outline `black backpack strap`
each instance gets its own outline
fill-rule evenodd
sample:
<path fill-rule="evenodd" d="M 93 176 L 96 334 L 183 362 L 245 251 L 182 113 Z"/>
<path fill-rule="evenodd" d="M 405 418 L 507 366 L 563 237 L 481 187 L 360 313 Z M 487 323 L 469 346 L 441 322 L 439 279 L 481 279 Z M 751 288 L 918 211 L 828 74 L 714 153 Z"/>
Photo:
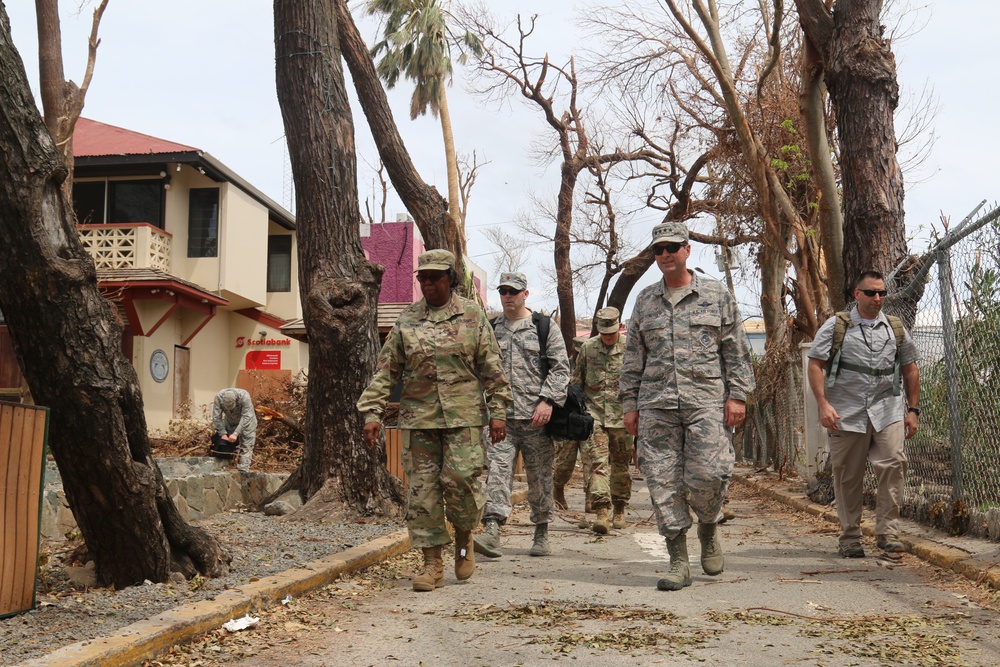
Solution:
<path fill-rule="evenodd" d="M 547 355 L 547 339 L 549 334 L 551 319 L 547 316 L 537 312 L 533 312 L 531 317 L 536 329 L 539 342 L 539 361 L 543 384 L 544 383 L 549 369 L 549 365 Z"/>

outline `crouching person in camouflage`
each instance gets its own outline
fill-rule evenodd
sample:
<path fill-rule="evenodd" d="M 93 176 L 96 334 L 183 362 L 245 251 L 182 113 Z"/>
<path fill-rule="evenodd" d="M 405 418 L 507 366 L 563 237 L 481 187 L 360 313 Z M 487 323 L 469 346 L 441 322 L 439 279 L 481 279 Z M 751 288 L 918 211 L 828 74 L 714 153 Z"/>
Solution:
<path fill-rule="evenodd" d="M 409 481 L 407 527 L 413 546 L 423 549 L 424 569 L 412 578 L 414 591 L 430 591 L 444 585 L 442 547 L 451 541 L 445 519 L 455 526 L 455 576 L 461 581 L 471 577 L 475 567 L 472 532 L 478 524 L 486 501 L 480 477 L 487 466 L 483 431 L 488 419 L 490 438 L 497 443 L 505 438 L 505 411 L 512 397 L 502 369 L 496 338 L 483 310 L 476 304 L 451 292 L 458 280 L 454 255 L 446 250 L 431 250 L 418 257 L 417 279 L 424 298 L 402 311 L 379 355 L 374 378 L 357 402 L 357 409 L 365 415 L 364 438 L 370 447 L 379 442 L 386 403 L 395 384 L 403 379 L 398 422 L 403 438 L 402 462 Z"/>
<path fill-rule="evenodd" d="M 687 227 L 678 223 L 663 223 L 654 227 L 651 248 L 663 279 L 639 292 L 629 327 L 620 381 L 620 391 L 626 430 L 637 437 L 638 463 L 646 479 L 660 534 L 665 537 L 670 558 L 669 573 L 656 584 L 659 590 L 679 590 L 692 584 L 685 534 L 692 524 L 691 511 L 697 516 L 702 570 L 711 577 L 724 571 L 724 558 L 716 527 L 736 459 L 727 429 L 743 423 L 746 397 L 755 388 L 750 352 L 735 299 L 722 284 L 689 271 L 685 265 L 691 252 Z"/>

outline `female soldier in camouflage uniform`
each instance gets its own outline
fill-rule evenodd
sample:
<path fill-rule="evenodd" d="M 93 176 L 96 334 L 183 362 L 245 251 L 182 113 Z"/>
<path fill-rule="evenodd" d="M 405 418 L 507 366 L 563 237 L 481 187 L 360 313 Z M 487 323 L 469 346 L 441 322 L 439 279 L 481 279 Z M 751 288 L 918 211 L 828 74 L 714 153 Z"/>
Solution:
<path fill-rule="evenodd" d="M 505 438 L 505 413 L 512 396 L 501 366 L 499 350 L 493 330 L 483 310 L 473 302 L 451 292 L 457 282 L 454 254 L 441 249 L 425 252 L 418 257 L 417 278 L 424 298 L 406 309 L 397 320 L 380 353 L 374 378 L 357 402 L 357 409 L 365 415 L 364 437 L 370 447 L 379 442 L 385 405 L 395 384 L 402 378 L 403 386 L 398 421 L 403 437 L 403 463 L 409 482 L 407 525 L 412 544 L 423 549 L 424 569 L 411 580 L 414 591 L 430 591 L 444 584 L 442 546 L 451 541 L 444 519 L 455 525 L 455 574 L 460 581 L 470 578 L 474 570 L 472 531 L 478 524 L 486 500 L 480 477 L 487 464 L 482 432 L 489 416 L 490 438 L 497 443 Z"/>

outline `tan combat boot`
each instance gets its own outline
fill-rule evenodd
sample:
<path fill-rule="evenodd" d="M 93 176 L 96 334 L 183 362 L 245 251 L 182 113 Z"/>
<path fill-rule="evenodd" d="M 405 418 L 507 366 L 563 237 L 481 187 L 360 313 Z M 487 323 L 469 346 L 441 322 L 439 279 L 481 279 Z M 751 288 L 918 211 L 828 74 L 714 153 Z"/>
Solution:
<path fill-rule="evenodd" d="M 692 582 L 688 557 L 686 534 L 681 533 L 674 538 L 666 540 L 670 561 L 670 566 L 665 577 L 657 581 L 657 589 L 665 591 L 680 590 L 685 587 L 690 586 Z"/>
<path fill-rule="evenodd" d="M 455 574 L 458 580 L 463 581 L 469 579 L 472 575 L 475 569 L 474 546 L 471 530 L 461 530 L 456 528 L 455 535 Z"/>
<path fill-rule="evenodd" d="M 594 533 L 601 535 L 607 534 L 610 528 L 609 517 L 609 513 L 607 507 L 603 507 L 596 510 L 596 518 L 593 524 L 592 529 Z"/>
<path fill-rule="evenodd" d="M 553 491 L 553 498 L 557 509 L 566 510 L 568 506 L 565 496 L 564 486 L 560 485 L 555 485 Z"/>
<path fill-rule="evenodd" d="M 704 573 L 710 576 L 715 576 L 724 572 L 724 557 L 717 533 L 717 524 L 711 523 L 707 524 L 703 523 L 699 523 L 698 528 L 698 534 L 701 545 L 701 562 Z"/>
<path fill-rule="evenodd" d="M 627 525 L 625 514 L 625 502 L 615 501 L 613 504 L 613 511 L 612 524 L 615 529 L 624 529 Z"/>
<path fill-rule="evenodd" d="M 422 571 L 412 578 L 412 587 L 414 591 L 424 592 L 432 591 L 437 587 L 444 586 L 442 548 L 440 545 L 433 547 L 426 547 L 422 549 L 424 560 Z"/>

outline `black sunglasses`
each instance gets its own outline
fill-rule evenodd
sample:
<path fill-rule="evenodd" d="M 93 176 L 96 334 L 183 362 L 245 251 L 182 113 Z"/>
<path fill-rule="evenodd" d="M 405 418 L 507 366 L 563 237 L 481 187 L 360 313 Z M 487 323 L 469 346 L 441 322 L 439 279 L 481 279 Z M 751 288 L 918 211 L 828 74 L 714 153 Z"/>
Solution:
<path fill-rule="evenodd" d="M 860 292 L 864 294 L 868 297 L 874 297 L 876 294 L 881 297 L 886 297 L 889 292 L 885 289 L 878 290 L 872 289 L 862 289 L 858 288 Z"/>
<path fill-rule="evenodd" d="M 523 290 L 506 287 L 499 287 L 498 290 L 499 294 L 503 296 L 512 295 L 517 295 L 524 291 Z"/>
<path fill-rule="evenodd" d="M 655 256 L 662 255 L 664 251 L 673 254 L 677 253 L 681 248 L 685 247 L 688 243 L 682 243 L 672 242 L 662 245 L 657 245 L 653 246 L 653 252 Z"/>
<path fill-rule="evenodd" d="M 449 273 L 445 271 L 422 271 L 417 273 L 417 282 L 436 282 Z"/>

